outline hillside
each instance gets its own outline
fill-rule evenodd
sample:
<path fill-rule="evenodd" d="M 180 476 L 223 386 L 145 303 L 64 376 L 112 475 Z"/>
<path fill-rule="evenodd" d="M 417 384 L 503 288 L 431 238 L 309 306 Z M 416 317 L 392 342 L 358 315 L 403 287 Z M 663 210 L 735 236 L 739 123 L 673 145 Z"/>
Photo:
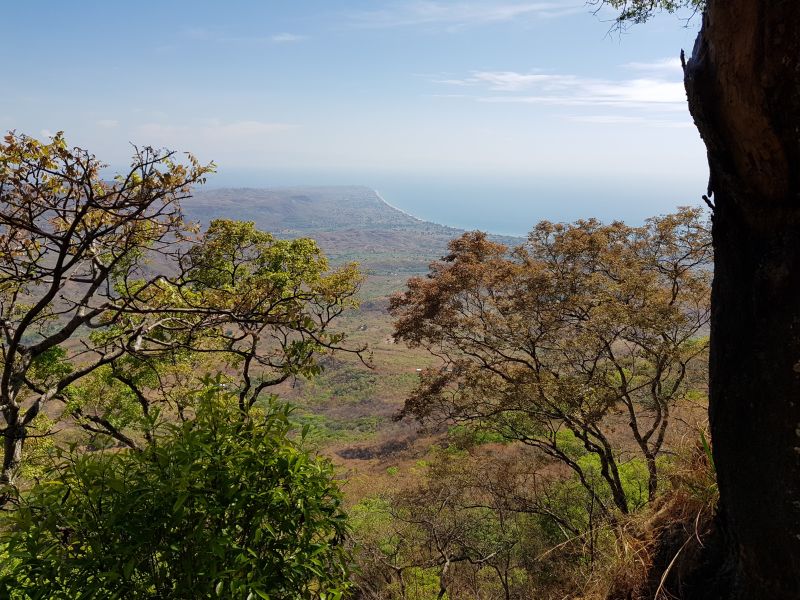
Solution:
<path fill-rule="evenodd" d="M 358 261 L 367 277 L 362 287 L 360 310 L 343 315 L 338 326 L 348 333 L 349 343 L 354 346 L 365 344 L 370 348 L 372 369 L 367 369 L 352 355 L 340 354 L 323 358 L 324 371 L 316 378 L 291 380 L 275 388 L 280 397 L 297 405 L 296 420 L 311 427 L 310 438 L 336 462 L 351 483 L 348 494 L 355 499 L 386 483 L 386 470 L 409 464 L 425 455 L 433 438 L 419 432 L 417 424 L 408 420 L 397 423 L 393 419 L 418 382 L 418 371 L 437 362 L 424 351 L 393 342 L 391 317 L 387 314 L 388 296 L 403 289 L 408 277 L 428 272 L 428 264 L 446 254 L 448 241 L 462 234 L 463 230 L 420 220 L 389 205 L 375 191 L 365 187 L 337 187 L 247 188 L 202 190 L 182 204 L 188 217 L 204 224 L 217 217 L 254 221 L 259 228 L 282 238 L 307 237 L 315 239 L 333 263 Z M 497 236 L 497 240 L 507 244 L 520 244 L 523 239 Z"/>
<path fill-rule="evenodd" d="M 462 234 L 462 230 L 417 219 L 389 205 L 374 190 L 359 186 L 338 186 L 334 187 L 293 187 L 260 189 L 246 188 L 201 190 L 183 204 L 189 219 L 205 223 L 218 216 L 241 220 L 254 221 L 259 228 L 285 238 L 305 236 L 314 238 L 334 263 L 357 260 L 370 274 L 387 276 L 426 272 L 428 263 L 446 253 L 447 241 Z M 514 244 L 523 241 L 519 238 L 497 237 L 505 243 Z"/>

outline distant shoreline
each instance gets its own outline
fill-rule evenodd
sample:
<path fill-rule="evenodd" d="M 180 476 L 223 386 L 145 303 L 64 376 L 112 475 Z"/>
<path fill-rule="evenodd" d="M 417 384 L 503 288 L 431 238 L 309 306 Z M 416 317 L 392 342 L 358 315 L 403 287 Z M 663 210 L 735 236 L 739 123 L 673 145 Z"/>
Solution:
<path fill-rule="evenodd" d="M 445 227 L 456 229 L 450 226 L 443 225 L 422 219 L 403 210 L 391 204 L 385 200 L 378 190 L 372 188 L 372 192 L 376 195 L 378 199 L 389 207 L 413 219 L 422 223 L 428 222 Z"/>
<path fill-rule="evenodd" d="M 282 193 L 306 193 L 312 191 L 322 192 L 327 195 L 338 190 L 349 191 L 356 191 L 378 201 L 380 205 L 413 221 L 414 226 L 428 226 L 441 229 L 443 233 L 455 237 L 467 231 L 465 228 L 421 218 L 388 202 L 378 190 L 368 185 L 344 184 L 320 185 L 295 185 L 261 186 L 205 186 L 194 191 L 192 198 L 185 203 L 186 208 L 192 205 L 192 200 L 200 200 L 204 197 L 213 196 L 217 205 L 221 200 L 235 203 L 238 199 L 239 193 Z M 524 236 L 498 233 L 480 229 L 499 239 L 504 238 L 503 242 L 514 243 L 518 240 L 524 240 Z"/>
<path fill-rule="evenodd" d="M 467 232 L 466 229 L 449 225 L 438 223 L 420 218 L 408 212 L 393 205 L 385 200 L 378 190 L 369 188 L 373 192 L 380 201 L 390 208 L 399 212 L 408 217 L 413 219 L 419 223 L 434 225 L 451 231 L 455 234 Z M 524 241 L 525 236 L 506 234 L 502 234 L 486 231 L 490 237 L 497 239 L 502 239 L 509 240 L 515 238 L 520 241 Z"/>

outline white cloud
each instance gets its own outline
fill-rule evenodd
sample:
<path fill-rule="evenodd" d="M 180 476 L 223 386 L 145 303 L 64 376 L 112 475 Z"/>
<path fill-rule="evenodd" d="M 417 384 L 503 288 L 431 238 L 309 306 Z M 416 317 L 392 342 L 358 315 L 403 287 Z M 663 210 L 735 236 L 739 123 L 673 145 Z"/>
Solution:
<path fill-rule="evenodd" d="M 357 25 L 367 27 L 398 27 L 428 25 L 441 25 L 449 27 L 460 27 L 510 21 L 514 19 L 533 18 L 554 18 L 588 10 L 582 1 L 567 0 L 539 2 L 448 2 L 420 0 L 412 2 L 396 3 L 385 9 L 361 12 L 353 15 L 353 22 Z"/>
<path fill-rule="evenodd" d="M 294 34 L 286 32 L 277 34 L 271 36 L 271 41 L 274 43 L 292 43 L 302 41 L 307 39 L 307 36 Z"/>
<path fill-rule="evenodd" d="M 487 92 L 503 92 L 499 95 L 482 96 L 479 101 L 494 103 L 521 103 L 566 106 L 602 106 L 636 108 L 657 108 L 668 111 L 685 109 L 686 99 L 682 82 L 662 77 L 641 77 L 617 80 L 581 77 L 569 74 L 556 74 L 537 71 L 522 73 L 511 71 L 475 71 L 469 77 L 461 79 L 441 79 L 434 82 L 450 86 L 464 87 L 469 86 L 481 88 Z"/>
<path fill-rule="evenodd" d="M 575 84 L 576 80 L 575 76 L 547 74 L 538 72 L 523 74 L 510 71 L 493 72 L 489 71 L 474 72 L 472 77 L 463 82 L 470 84 L 486 84 L 489 90 L 496 91 L 513 92 L 537 87 L 548 90 L 562 89 Z"/>
<path fill-rule="evenodd" d="M 629 106 L 662 105 L 672 104 L 682 106 L 686 105 L 686 94 L 682 82 L 676 82 L 659 79 L 643 79 L 623 80 L 621 81 L 590 82 L 582 87 L 588 101 L 603 104 L 621 104 Z"/>
<path fill-rule="evenodd" d="M 676 74 L 674 61 L 664 59 L 648 63 L 631 63 L 621 66 L 627 71 L 620 79 L 584 77 L 572 74 L 556 73 L 535 69 L 528 72 L 506 71 L 475 71 L 463 78 L 432 78 L 434 83 L 460 90 L 470 89 L 474 101 L 491 104 L 521 104 L 536 105 L 549 110 L 547 114 L 573 122 L 601 125 L 633 125 L 663 128 L 678 128 L 691 127 L 692 123 L 687 111 L 686 98 L 678 62 Z M 553 114 L 553 108 L 561 108 L 574 114 L 561 115 Z M 448 94 L 438 94 L 444 98 Z"/>
<path fill-rule="evenodd" d="M 96 125 L 101 128 L 106 129 L 112 129 L 118 127 L 120 121 L 113 119 L 101 119 L 96 121 Z"/>
<path fill-rule="evenodd" d="M 50 130 L 45 128 L 40 131 L 40 135 L 44 138 L 50 138 L 54 136 L 55 134 Z"/>

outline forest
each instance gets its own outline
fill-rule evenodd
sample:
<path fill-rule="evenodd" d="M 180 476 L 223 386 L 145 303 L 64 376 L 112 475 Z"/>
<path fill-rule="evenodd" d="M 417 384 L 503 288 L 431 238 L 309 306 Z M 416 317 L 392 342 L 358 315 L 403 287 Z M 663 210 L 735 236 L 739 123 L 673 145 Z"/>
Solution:
<path fill-rule="evenodd" d="M 430 358 L 394 419 L 417 420 L 431 432 L 413 466 L 386 466 L 387 488 L 343 486 L 312 421 L 304 424 L 275 390 L 290 380 L 305 394 L 325 370 L 345 375 L 336 402 L 345 403 L 357 373 L 375 369 L 369 347 L 338 326 L 344 313 L 356 311 L 364 276 L 352 262 L 332 267 L 311 238 L 278 239 L 247 222 L 212 218 L 205 230 L 186 221 L 181 205 L 214 167 L 191 159 L 180 164 L 173 153 L 145 148 L 134 155 L 130 171 L 104 182 L 97 158 L 56 136 L 48 143 L 10 133 L 3 149 L 3 397 L 5 422 L 3 581 L 11 598 L 135 597 L 510 598 L 607 595 L 620 586 L 652 594 L 658 552 L 666 537 L 681 539 L 688 557 L 708 528 L 716 494 L 704 420 L 712 252 L 706 216 L 697 208 L 650 219 L 642 228 L 590 220 L 567 225 L 541 222 L 516 249 L 469 231 L 449 242 L 449 254 L 392 296 L 388 305 L 394 340 Z M 350 372 L 324 358 L 350 356 Z"/>
<path fill-rule="evenodd" d="M 133 145 L 129 168 L 111 175 L 92 150 L 70 145 L 62 132 L 38 138 L 11 130 L 0 143 L 0 402 L 3 441 L 0 477 L 0 599 L 201 598 L 357 600 L 564 599 L 791 599 L 800 597 L 800 486 L 798 482 L 800 246 L 797 242 L 798 73 L 800 10 L 792 2 L 609 0 L 621 29 L 689 6 L 703 23 L 691 57 L 681 56 L 689 109 L 708 152 L 710 181 L 697 203 L 632 224 L 586 217 L 572 222 L 538 221 L 523 239 L 438 226 L 406 215 L 358 188 L 201 192 L 218 166 L 172 150 Z M 267 205 L 282 225 L 269 232 L 257 224 Z"/>

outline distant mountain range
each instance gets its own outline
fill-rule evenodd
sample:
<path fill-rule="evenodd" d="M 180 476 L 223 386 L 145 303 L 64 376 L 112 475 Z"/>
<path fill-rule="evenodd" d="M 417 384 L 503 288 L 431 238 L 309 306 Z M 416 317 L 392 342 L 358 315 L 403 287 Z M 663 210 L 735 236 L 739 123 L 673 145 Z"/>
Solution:
<path fill-rule="evenodd" d="M 268 231 L 281 238 L 310 237 L 315 239 L 334 263 L 356 260 L 372 273 L 379 274 L 416 273 L 426 271 L 428 263 L 446 254 L 448 241 L 462 234 L 463 230 L 420 220 L 388 204 L 371 188 L 355 186 L 297 187 L 259 189 L 247 188 L 214 189 L 197 191 L 193 197 L 182 204 L 188 218 L 205 224 L 217 217 L 254 221 L 259 229 Z M 498 241 L 511 245 L 522 243 L 522 238 L 492 236 Z"/>

